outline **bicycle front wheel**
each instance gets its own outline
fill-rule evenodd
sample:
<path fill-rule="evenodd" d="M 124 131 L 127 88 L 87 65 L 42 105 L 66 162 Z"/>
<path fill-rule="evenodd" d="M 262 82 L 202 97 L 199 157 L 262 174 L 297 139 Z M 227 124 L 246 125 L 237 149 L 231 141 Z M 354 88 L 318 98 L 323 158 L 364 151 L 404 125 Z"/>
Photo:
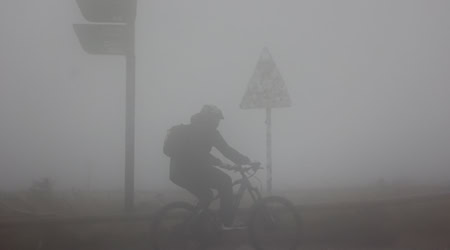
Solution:
<path fill-rule="evenodd" d="M 199 236 L 194 229 L 196 224 L 196 209 L 191 204 L 184 202 L 174 202 L 162 208 L 155 216 L 151 227 L 153 235 L 153 246 L 155 250 L 164 250 L 189 249 L 187 250 L 201 249 L 202 245 L 200 241 Z"/>
<path fill-rule="evenodd" d="M 256 204 L 252 212 L 249 225 L 249 237 L 252 244 L 257 250 L 270 250 L 274 249 L 281 250 L 293 250 L 297 248 L 300 243 L 300 225 L 301 227 L 300 217 L 292 203 L 283 197 L 273 196 L 262 199 Z"/>

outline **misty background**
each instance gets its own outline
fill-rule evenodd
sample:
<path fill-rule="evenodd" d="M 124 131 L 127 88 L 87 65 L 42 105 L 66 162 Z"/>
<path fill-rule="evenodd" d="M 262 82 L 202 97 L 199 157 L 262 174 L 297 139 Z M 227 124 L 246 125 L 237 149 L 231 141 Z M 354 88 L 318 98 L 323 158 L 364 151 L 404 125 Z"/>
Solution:
<path fill-rule="evenodd" d="M 223 110 L 225 118 L 219 129 L 230 144 L 254 160 L 265 162 L 265 110 L 240 110 L 239 106 L 262 49 L 269 49 L 287 86 L 293 104 L 291 108 L 275 109 L 272 114 L 274 188 L 315 187 L 372 183 L 381 178 L 388 180 L 406 179 L 421 183 L 450 183 L 450 2 L 445 0 L 383 0 L 231 1 L 205 1 L 139 0 L 136 24 L 136 123 L 135 174 L 136 189 L 175 188 L 168 179 L 168 159 L 161 151 L 167 129 L 176 124 L 189 122 L 189 118 L 206 103 L 215 104 Z M 85 22 L 74 0 L 1 0 L 0 9 L 0 189 L 14 189 L 28 187 L 33 179 L 49 176 L 61 188 L 123 189 L 125 145 L 125 59 L 119 56 L 91 56 L 82 51 L 71 24 Z"/>

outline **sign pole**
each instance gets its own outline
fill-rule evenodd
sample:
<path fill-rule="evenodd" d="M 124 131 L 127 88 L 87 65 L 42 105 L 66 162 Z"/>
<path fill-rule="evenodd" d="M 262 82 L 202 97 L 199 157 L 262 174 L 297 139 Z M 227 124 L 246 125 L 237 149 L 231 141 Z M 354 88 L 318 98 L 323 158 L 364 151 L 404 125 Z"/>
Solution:
<path fill-rule="evenodd" d="M 271 127 L 271 108 L 266 108 L 266 123 L 267 127 L 266 136 L 267 143 L 266 147 L 267 161 L 267 191 L 270 195 L 272 192 L 272 148 Z"/>
<path fill-rule="evenodd" d="M 135 122 L 135 66 L 136 62 L 135 57 L 135 25 L 137 5 L 137 0 L 76 0 L 81 12 L 87 21 L 95 23 L 81 24 L 74 24 L 74 29 L 80 41 L 82 47 L 88 54 L 105 55 L 118 55 L 125 56 L 126 62 L 125 127 L 125 153 L 124 208 L 126 212 L 132 212 L 134 204 L 134 178 Z"/>
<path fill-rule="evenodd" d="M 134 199 L 134 165 L 135 131 L 135 52 L 134 48 L 135 26 L 134 22 L 127 24 L 130 33 L 128 37 L 130 41 L 129 45 L 130 47 L 126 54 L 126 124 L 126 132 L 125 139 L 126 143 L 125 162 L 125 198 L 124 196 L 125 204 L 125 211 L 130 211 L 133 209 Z"/>
<path fill-rule="evenodd" d="M 266 150 L 267 164 L 266 169 L 267 187 L 267 191 L 270 195 L 272 191 L 272 152 L 271 117 L 271 109 L 274 108 L 291 107 L 291 101 L 283 79 L 270 53 L 266 47 L 262 51 L 254 72 L 250 80 L 246 91 L 240 105 L 240 109 L 247 109 L 262 108 L 266 109 L 266 143 L 267 141 Z"/>

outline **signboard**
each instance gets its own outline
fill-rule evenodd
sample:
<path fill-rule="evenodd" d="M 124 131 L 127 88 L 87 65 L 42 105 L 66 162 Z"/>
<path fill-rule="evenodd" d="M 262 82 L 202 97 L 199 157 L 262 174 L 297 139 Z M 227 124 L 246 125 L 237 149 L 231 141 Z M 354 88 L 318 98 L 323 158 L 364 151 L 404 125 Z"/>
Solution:
<path fill-rule="evenodd" d="M 104 55 L 121 55 L 125 56 L 126 62 L 126 102 L 125 115 L 126 119 L 125 130 L 125 179 L 124 192 L 125 198 L 124 202 L 126 211 L 131 212 L 134 205 L 134 167 L 135 125 L 135 45 L 135 25 L 137 0 L 76 0 L 82 14 L 88 21 L 96 24 L 74 24 L 73 27 L 83 49 L 89 54 Z"/>
<path fill-rule="evenodd" d="M 245 94 L 240 105 L 241 109 L 264 108 L 270 108 L 291 107 L 291 101 L 284 81 L 272 57 L 267 48 L 264 48 L 249 83 Z"/>
<path fill-rule="evenodd" d="M 82 47 L 86 52 L 90 54 L 105 55 L 126 55 L 128 51 L 133 46 L 129 43 L 132 41 L 131 34 L 127 28 L 127 25 L 113 24 L 74 24 L 73 26 Z"/>
<path fill-rule="evenodd" d="M 76 0 L 82 14 L 88 22 L 113 23 L 124 23 L 133 22 L 136 16 L 136 10 L 137 0 Z"/>
<path fill-rule="evenodd" d="M 268 193 L 272 193 L 272 151 L 271 118 L 271 108 L 290 107 L 291 105 L 291 101 L 287 89 L 279 71 L 272 57 L 267 48 L 264 48 L 249 83 L 245 94 L 240 105 L 241 109 L 266 108 L 266 121 L 267 129 L 266 133 L 267 145 L 266 149 L 267 161 L 266 165 L 267 173 L 267 189 Z"/>

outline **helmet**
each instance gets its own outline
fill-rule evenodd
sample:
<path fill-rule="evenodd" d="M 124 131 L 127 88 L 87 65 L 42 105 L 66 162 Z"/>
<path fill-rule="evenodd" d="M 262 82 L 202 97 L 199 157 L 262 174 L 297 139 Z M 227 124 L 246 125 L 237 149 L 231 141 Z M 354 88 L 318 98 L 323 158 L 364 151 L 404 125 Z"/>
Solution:
<path fill-rule="evenodd" d="M 201 110 L 200 113 L 206 117 L 221 119 L 224 119 L 222 111 L 216 106 L 214 105 L 204 105 Z"/>

